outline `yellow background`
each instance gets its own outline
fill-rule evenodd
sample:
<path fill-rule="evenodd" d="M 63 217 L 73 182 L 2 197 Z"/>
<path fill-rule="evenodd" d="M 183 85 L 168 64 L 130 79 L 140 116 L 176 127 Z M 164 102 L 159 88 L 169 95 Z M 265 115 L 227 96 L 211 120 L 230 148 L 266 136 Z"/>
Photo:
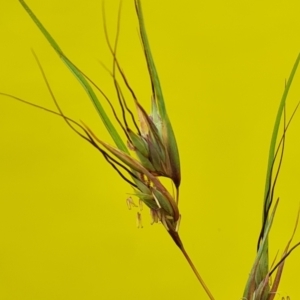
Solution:
<path fill-rule="evenodd" d="M 180 204 L 182 219 L 180 232 L 186 248 L 216 299 L 240 299 L 254 258 L 257 238 L 260 227 L 262 202 L 268 150 L 272 129 L 285 81 L 300 50 L 299 1 L 153 1 L 142 1 L 150 41 L 179 146 L 182 166 L 182 182 Z M 136 229 L 135 210 L 128 211 L 125 200 L 130 189 L 106 163 L 101 155 L 71 131 L 61 119 L 8 98 L 0 97 L 0 300 L 46 299 L 207 299 L 188 265 L 161 225 L 150 225 L 147 207 L 143 211 L 144 229 Z M 52 87 L 65 113 L 77 120 L 85 120 L 105 141 L 111 141 L 92 105 L 80 86 L 53 51 L 18 2 L 0 0 L 0 90 L 50 108 L 54 107 L 30 49 L 33 48 L 42 62 Z M 100 0 L 75 1 L 71 0 L 50 1 L 28 0 L 28 4 L 39 17 L 69 57 L 98 83 L 110 96 L 114 97 L 111 79 L 101 66 L 99 60 L 110 67 L 112 61 L 104 39 Z M 271 236 L 271 261 L 279 249 L 280 256 L 293 229 L 300 198 L 300 164 L 299 149 L 300 116 L 298 112 L 288 132 L 284 162 L 276 194 L 281 200 Z M 119 56 L 122 66 L 144 105 L 149 108 L 150 94 L 147 74 L 137 30 L 138 26 L 132 1 L 124 0 L 123 4 Z M 278 299 L 288 294 L 293 300 L 300 298 L 299 280 L 300 253 L 297 249 L 286 263 Z M 110 38 L 115 34 L 119 1 L 105 1 Z M 287 112 L 289 116 L 300 97 L 300 79 L 297 74 L 288 103 Z M 300 239 L 299 231 L 294 242 Z"/>

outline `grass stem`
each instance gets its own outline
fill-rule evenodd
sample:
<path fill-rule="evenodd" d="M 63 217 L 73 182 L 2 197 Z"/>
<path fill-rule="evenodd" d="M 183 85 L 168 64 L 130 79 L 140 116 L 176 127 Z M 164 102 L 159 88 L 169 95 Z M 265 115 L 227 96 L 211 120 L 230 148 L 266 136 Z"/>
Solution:
<path fill-rule="evenodd" d="M 179 248 L 182 252 L 184 256 L 188 262 L 193 271 L 197 278 L 200 283 L 204 289 L 206 293 L 211 300 L 215 300 L 215 299 L 208 288 L 204 281 L 197 270 L 191 259 L 186 251 L 183 246 Z"/>

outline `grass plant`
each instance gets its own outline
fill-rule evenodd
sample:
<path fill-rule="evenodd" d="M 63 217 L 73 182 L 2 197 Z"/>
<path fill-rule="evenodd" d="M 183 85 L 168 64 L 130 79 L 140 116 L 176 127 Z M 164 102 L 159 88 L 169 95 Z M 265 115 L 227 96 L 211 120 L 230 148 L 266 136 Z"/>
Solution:
<path fill-rule="evenodd" d="M 118 175 L 129 184 L 132 190 L 131 195 L 127 200 L 128 206 L 137 206 L 138 202 L 146 205 L 151 213 L 153 223 L 161 223 L 168 234 L 182 253 L 209 299 L 215 299 L 213 295 L 192 261 L 185 248 L 179 233 L 181 214 L 179 208 L 179 193 L 181 181 L 181 173 L 179 152 L 175 136 L 167 110 L 159 78 L 149 44 L 140 0 L 134 1 L 142 45 L 149 75 L 152 93 L 149 98 L 151 98 L 151 112 L 147 113 L 146 109 L 141 104 L 123 70 L 117 55 L 120 21 L 118 27 L 114 43 L 111 43 L 106 26 L 105 12 L 103 8 L 104 29 L 107 44 L 113 59 L 112 69 L 108 71 L 115 88 L 120 114 L 116 110 L 114 102 L 108 97 L 103 89 L 97 85 L 70 60 L 25 1 L 19 0 L 21 5 L 57 54 L 83 87 L 114 143 L 112 145 L 98 137 L 86 122 L 74 120 L 65 114 L 61 108 L 53 92 L 37 55 L 33 53 L 50 94 L 56 106 L 56 111 L 37 105 L 15 96 L 1 92 L 1 96 L 6 96 L 43 110 L 63 119 L 67 125 L 79 136 L 96 148 Z M 281 257 L 269 264 L 269 235 L 279 202 L 275 189 L 283 159 L 287 132 L 293 118 L 298 108 L 298 104 L 289 118 L 286 117 L 286 102 L 300 59 L 298 55 L 284 89 L 275 121 L 269 149 L 269 153 L 262 209 L 262 224 L 258 239 L 256 256 L 241 299 L 248 300 L 272 300 L 276 297 L 285 262 L 288 257 L 300 244 L 299 242 L 291 246 L 298 223 L 299 215 L 295 215 L 295 229 L 283 252 Z M 173 183 L 173 192 L 166 187 L 161 178 L 167 178 Z M 102 103 L 107 102 L 114 117 L 114 121 L 109 117 Z M 137 211 L 137 220 L 141 227 L 141 213 Z M 136 110 L 135 114 L 128 104 L 131 100 Z M 130 94 L 130 100 L 125 97 L 126 92 Z M 118 13 L 120 19 L 121 8 Z"/>

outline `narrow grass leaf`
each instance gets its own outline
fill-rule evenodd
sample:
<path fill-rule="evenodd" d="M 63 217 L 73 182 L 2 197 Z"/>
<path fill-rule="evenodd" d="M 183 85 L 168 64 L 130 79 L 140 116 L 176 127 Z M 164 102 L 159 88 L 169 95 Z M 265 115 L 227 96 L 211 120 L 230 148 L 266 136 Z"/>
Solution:
<path fill-rule="evenodd" d="M 271 188 L 272 166 L 274 164 L 276 144 L 278 136 L 279 128 L 287 97 L 292 83 L 299 64 L 300 58 L 300 53 L 298 55 L 295 62 L 285 87 L 280 103 L 274 125 L 270 144 L 268 162 L 266 177 L 264 198 L 263 205 L 263 214 L 262 219 L 264 223 L 267 217 L 265 208 L 269 207 L 272 201 L 271 196 L 269 192 Z M 260 272 L 259 276 L 260 282 L 265 277 L 268 272 L 269 266 L 269 259 L 268 242 L 267 238 L 266 245 L 264 248 L 263 255 L 264 259 L 261 260 L 259 267 Z"/>
<path fill-rule="evenodd" d="M 177 189 L 179 187 L 181 180 L 180 164 L 179 153 L 175 135 L 168 117 L 165 104 L 160 82 L 159 78 L 152 55 L 145 27 L 141 4 L 141 0 L 135 0 L 136 10 L 138 18 L 141 37 L 148 68 L 149 73 L 151 81 L 153 94 L 152 99 L 152 108 L 153 118 L 156 125 L 159 130 L 163 142 L 166 146 L 169 158 L 170 177 L 172 178 Z"/>
<path fill-rule="evenodd" d="M 61 49 L 54 39 L 39 20 L 33 12 L 25 2 L 24 0 L 19 0 L 19 1 L 28 14 L 50 44 L 55 51 L 56 51 L 59 56 L 68 67 L 77 79 L 81 84 L 92 101 L 106 128 L 114 141 L 117 147 L 121 150 L 128 153 L 128 150 L 126 146 L 120 136 L 111 122 L 96 95 L 91 87 L 85 78 L 71 62 L 63 53 Z"/>

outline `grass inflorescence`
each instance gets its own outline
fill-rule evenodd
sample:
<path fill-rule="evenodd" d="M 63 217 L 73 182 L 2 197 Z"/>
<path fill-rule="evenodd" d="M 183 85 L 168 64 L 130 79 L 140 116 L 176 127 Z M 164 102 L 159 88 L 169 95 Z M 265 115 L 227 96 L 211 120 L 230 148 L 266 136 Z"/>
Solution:
<path fill-rule="evenodd" d="M 108 70 L 113 82 L 120 114 L 118 114 L 113 102 L 99 86 L 70 60 L 24 0 L 18 0 L 22 6 L 58 55 L 82 86 L 93 104 L 102 122 L 113 140 L 114 146 L 108 143 L 97 136 L 87 122 L 77 121 L 71 118 L 64 113 L 56 99 L 37 55 L 33 53 L 50 94 L 56 107 L 56 111 L 37 105 L 15 96 L 1 92 L 0 94 L 30 105 L 62 118 L 73 131 L 99 151 L 104 158 L 122 179 L 126 181 L 132 190 L 127 202 L 129 208 L 137 206 L 134 198 L 148 207 L 151 213 L 152 223 L 161 223 L 167 232 L 184 256 L 209 299 L 215 299 L 187 252 L 179 234 L 181 215 L 179 208 L 179 193 L 181 182 L 181 172 L 179 152 L 175 136 L 167 110 L 160 81 L 151 51 L 146 29 L 140 0 L 134 0 L 135 8 L 144 55 L 149 74 L 151 90 L 151 109 L 150 113 L 142 106 L 119 61 L 117 55 L 120 21 L 120 8 L 116 37 L 114 43 L 110 41 L 106 26 L 105 11 L 103 7 L 103 22 L 106 41 L 113 60 L 112 70 Z M 296 60 L 283 92 L 274 125 L 270 144 L 263 202 L 261 229 L 258 238 L 256 256 L 241 299 L 248 300 L 271 300 L 276 297 L 285 262 L 288 257 L 300 244 L 299 242 L 291 246 L 292 241 L 298 224 L 299 212 L 296 218 L 294 231 L 283 252 L 282 256 L 270 265 L 269 260 L 269 236 L 278 206 L 279 200 L 275 193 L 275 189 L 283 159 L 287 132 L 293 118 L 298 108 L 299 103 L 288 120 L 286 116 L 286 102 L 300 59 L 300 54 Z M 162 177 L 168 178 L 172 183 L 174 188 L 172 193 L 163 183 Z M 110 118 L 102 105 L 102 101 L 107 102 L 115 119 Z M 142 227 L 141 211 L 137 211 L 137 227 Z M 128 104 L 131 100 L 135 108 L 135 113 Z M 124 88 L 130 96 L 130 100 L 125 97 Z M 95 91 L 101 94 L 100 99 Z"/>

